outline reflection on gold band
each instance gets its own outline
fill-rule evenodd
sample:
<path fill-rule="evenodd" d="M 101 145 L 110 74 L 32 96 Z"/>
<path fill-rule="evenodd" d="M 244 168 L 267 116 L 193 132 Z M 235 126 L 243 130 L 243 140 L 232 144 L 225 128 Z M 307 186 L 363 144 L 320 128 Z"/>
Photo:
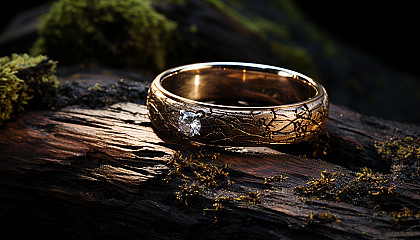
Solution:
<path fill-rule="evenodd" d="M 156 130 L 163 134 L 196 143 L 209 145 L 248 146 L 259 146 L 263 145 L 296 143 L 308 140 L 325 129 L 328 116 L 328 96 L 324 88 L 318 83 L 312 79 L 296 72 L 281 68 L 257 64 L 227 62 L 229 63 L 206 63 L 189 65 L 169 70 L 159 75 L 153 82 L 149 90 L 147 106 L 150 119 Z"/>

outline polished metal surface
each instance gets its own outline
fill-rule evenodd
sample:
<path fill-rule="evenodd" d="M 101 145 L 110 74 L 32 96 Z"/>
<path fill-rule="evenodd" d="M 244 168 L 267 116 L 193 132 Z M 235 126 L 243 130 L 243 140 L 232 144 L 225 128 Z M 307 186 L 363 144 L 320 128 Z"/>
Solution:
<path fill-rule="evenodd" d="M 296 143 L 305 141 L 324 130 L 328 117 L 328 97 L 324 88 L 318 83 L 312 79 L 296 72 L 282 68 L 259 64 L 230 62 L 215 62 L 188 65 L 168 70 L 156 77 L 149 90 L 147 105 L 150 119 L 155 129 L 162 134 L 175 136 L 180 139 L 200 144 L 230 146 L 258 146 L 262 145 Z"/>

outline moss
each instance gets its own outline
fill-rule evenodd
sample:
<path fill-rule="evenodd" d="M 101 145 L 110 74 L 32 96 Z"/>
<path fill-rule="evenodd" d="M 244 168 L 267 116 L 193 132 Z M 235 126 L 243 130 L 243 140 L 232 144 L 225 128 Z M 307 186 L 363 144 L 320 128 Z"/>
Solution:
<path fill-rule="evenodd" d="M 234 198 L 234 200 L 241 202 L 242 202 L 249 204 L 260 204 L 262 202 L 261 197 L 261 193 L 257 192 L 249 192 L 244 195 L 240 195 L 238 198 Z"/>
<path fill-rule="evenodd" d="M 201 158 L 207 157 L 203 155 L 183 154 L 177 151 L 168 163 L 171 168 L 167 180 L 175 176 L 180 177 L 185 180 L 191 180 L 195 181 L 204 186 L 208 188 L 213 188 L 221 186 L 229 186 L 230 182 L 228 178 L 229 173 L 227 172 L 228 166 L 226 165 L 221 166 L 213 164 L 201 162 L 200 159 Z M 210 157 L 214 158 L 215 154 Z"/>
<path fill-rule="evenodd" d="M 41 55 L 35 57 L 31 57 L 27 54 L 17 55 L 19 54 L 12 54 L 9 58 L 8 56 L 0 58 L 0 124 L 16 115 L 18 113 L 23 111 L 28 104 L 31 104 L 38 107 L 42 107 L 49 106 L 55 97 L 55 89 L 57 86 L 57 80 L 54 74 L 56 66 L 56 62 L 51 60 L 45 56 Z"/>
<path fill-rule="evenodd" d="M 184 5 L 187 3 L 187 0 L 165 0 L 164 2 L 172 3 L 175 4 L 183 6 Z M 154 2 L 152 3 L 159 4 L 163 2 L 164 1 L 158 0 L 151 0 Z"/>
<path fill-rule="evenodd" d="M 238 197 L 228 197 L 220 196 L 216 198 L 213 202 L 212 207 L 207 208 L 203 209 L 203 214 L 211 219 L 213 219 L 213 223 L 216 223 L 218 220 L 219 213 L 225 211 L 229 208 L 226 207 L 228 204 L 233 202 L 243 204 L 251 205 L 260 204 L 262 200 L 261 199 L 261 194 L 258 192 L 249 192 L 245 194 L 237 196 Z"/>
<path fill-rule="evenodd" d="M 396 187 L 389 183 L 389 179 L 383 175 L 379 173 L 374 173 L 371 169 L 367 168 L 362 168 L 360 172 L 356 173 L 356 179 L 352 180 L 348 185 L 343 188 L 338 190 L 337 195 L 337 200 L 341 201 L 355 204 L 361 206 L 369 207 L 372 206 L 376 209 L 381 210 L 387 210 L 390 205 L 393 198 Z"/>
<path fill-rule="evenodd" d="M 191 183 L 186 182 L 184 185 L 180 186 L 179 190 L 176 194 L 177 201 L 178 200 L 182 202 L 186 205 L 188 205 L 188 201 L 193 198 L 201 194 L 204 190 L 204 186 L 201 185 L 195 182 Z"/>
<path fill-rule="evenodd" d="M 268 178 L 264 178 L 264 183 L 262 184 L 268 184 L 274 182 L 282 182 L 287 180 L 288 178 L 289 177 L 285 177 L 282 175 L 276 175 Z"/>
<path fill-rule="evenodd" d="M 408 136 L 404 138 L 392 139 L 388 141 L 384 141 L 376 143 L 374 145 L 377 150 L 378 154 L 382 155 L 383 157 L 395 159 L 407 159 L 411 158 L 420 159 L 420 147 L 416 146 L 413 137 Z"/>
<path fill-rule="evenodd" d="M 220 188 L 229 188 L 232 184 L 228 176 L 228 166 L 226 165 L 221 166 L 209 163 L 202 162 L 201 159 L 208 157 L 202 154 L 197 155 L 193 154 L 184 154 L 177 151 L 168 163 L 170 171 L 165 181 L 168 181 L 172 179 L 176 179 L 181 180 L 182 184 L 179 186 L 179 190 L 176 194 L 176 198 L 187 205 L 190 200 L 200 195 L 205 190 Z M 212 155 L 211 158 L 213 158 L 217 155 Z"/>
<path fill-rule="evenodd" d="M 411 210 L 406 207 L 404 207 L 398 211 L 391 214 L 394 228 L 397 230 L 405 230 L 408 228 L 412 227 L 413 225 L 417 225 L 420 218 L 420 211 Z"/>
<path fill-rule="evenodd" d="M 46 54 L 65 63 L 71 63 L 94 62 L 109 65 L 138 66 L 151 65 L 162 69 L 165 65 L 165 57 L 170 46 L 171 38 L 177 24 L 158 13 L 150 6 L 150 2 L 139 0 L 127 0 L 123 1 L 113 0 L 61 0 L 54 3 L 48 13 L 42 17 L 42 22 L 38 31 L 39 37 L 31 50 L 32 54 Z"/>
<path fill-rule="evenodd" d="M 320 178 L 315 178 L 308 182 L 303 186 L 295 188 L 295 192 L 299 195 L 314 199 L 329 200 L 348 203 L 363 207 L 372 208 L 379 210 L 387 210 L 392 205 L 391 202 L 395 193 L 394 192 L 396 188 L 390 181 L 389 177 L 378 173 L 373 173 L 371 169 L 363 168 L 353 176 L 346 175 L 342 173 L 330 173 L 326 171 L 323 171 Z"/>
<path fill-rule="evenodd" d="M 330 173 L 326 171 L 324 171 L 320 173 L 321 177 L 317 179 L 313 179 L 307 182 L 305 186 L 295 188 L 295 191 L 300 195 L 317 199 L 335 199 L 336 193 L 336 186 L 333 184 L 335 183 L 337 174 L 335 173 Z"/>
<path fill-rule="evenodd" d="M 195 34 L 198 32 L 198 28 L 196 24 L 193 24 L 188 27 L 190 28 L 188 28 L 190 33 Z"/>
<path fill-rule="evenodd" d="M 408 137 L 391 139 L 387 141 L 381 141 L 374 144 L 378 154 L 383 158 L 388 160 L 392 162 L 392 171 L 396 177 L 408 180 L 420 181 L 420 138 L 414 138 L 410 136 L 406 136 Z"/>
<path fill-rule="evenodd" d="M 241 189 L 235 189 L 234 182 L 229 179 L 229 166 L 225 165 L 218 165 L 211 162 L 217 158 L 217 154 L 212 153 L 206 154 L 200 153 L 186 153 L 176 152 L 168 162 L 169 170 L 168 176 L 163 180 L 167 182 L 172 181 L 178 184 L 178 190 L 175 194 L 177 200 L 186 206 L 201 205 L 203 210 L 203 215 L 214 223 L 217 222 L 221 214 L 229 210 L 229 205 L 234 204 L 243 204 L 249 206 L 255 206 L 261 203 L 263 198 L 260 192 L 249 191 L 245 192 Z M 206 197 L 212 198 L 211 205 L 206 199 Z M 277 181 L 278 178 L 273 177 L 272 181 Z"/>
<path fill-rule="evenodd" d="M 333 223 L 338 223 L 341 221 L 336 217 L 337 216 L 330 213 L 332 212 L 328 211 L 328 212 L 324 213 L 326 212 L 315 213 L 317 214 L 312 213 L 308 216 L 307 221 L 308 219 L 308 224 L 313 225 L 317 225 L 322 224 L 335 222 Z"/>

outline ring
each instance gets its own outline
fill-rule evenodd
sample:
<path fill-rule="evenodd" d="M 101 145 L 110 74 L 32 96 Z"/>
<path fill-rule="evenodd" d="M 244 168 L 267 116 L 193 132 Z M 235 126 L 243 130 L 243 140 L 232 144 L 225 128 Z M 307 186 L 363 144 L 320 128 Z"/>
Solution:
<path fill-rule="evenodd" d="M 187 65 L 167 70 L 156 77 L 149 88 L 147 102 L 148 115 L 155 130 L 159 133 L 184 141 L 201 145 L 228 146 L 262 146 L 266 145 L 299 143 L 310 139 L 324 130 L 328 119 L 329 105 L 328 96 L 324 87 L 314 80 L 302 74 L 287 69 L 261 64 L 234 62 L 211 62 Z"/>

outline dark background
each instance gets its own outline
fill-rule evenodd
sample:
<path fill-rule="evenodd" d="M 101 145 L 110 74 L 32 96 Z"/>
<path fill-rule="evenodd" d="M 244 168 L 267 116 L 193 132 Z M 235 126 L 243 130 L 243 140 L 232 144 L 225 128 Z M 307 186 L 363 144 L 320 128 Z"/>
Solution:
<path fill-rule="evenodd" d="M 389 1 L 376 1 L 376 5 L 369 1 L 316 1 L 294 0 L 301 8 L 309 20 L 332 37 L 351 46 L 353 46 L 370 55 L 393 68 L 413 75 L 420 76 L 420 70 L 418 58 L 420 51 L 418 45 L 420 42 L 420 35 L 418 32 L 419 19 L 418 14 L 419 7 L 415 1 L 405 1 L 401 2 Z M 8 2 L 7 7 L 3 7 L 0 11 L 1 17 L 0 30 L 18 13 L 26 9 L 29 9 L 51 1 L 43 0 L 27 0 L 25 1 L 12 1 Z"/>
<path fill-rule="evenodd" d="M 418 3 L 414 1 L 313 1 L 295 0 L 302 9 L 308 18 L 331 36 L 345 43 L 355 47 L 379 60 L 385 64 L 407 73 L 420 76 L 420 70 L 418 57 L 420 53 L 420 37 L 418 24 L 420 23 L 419 12 L 420 8 Z"/>

